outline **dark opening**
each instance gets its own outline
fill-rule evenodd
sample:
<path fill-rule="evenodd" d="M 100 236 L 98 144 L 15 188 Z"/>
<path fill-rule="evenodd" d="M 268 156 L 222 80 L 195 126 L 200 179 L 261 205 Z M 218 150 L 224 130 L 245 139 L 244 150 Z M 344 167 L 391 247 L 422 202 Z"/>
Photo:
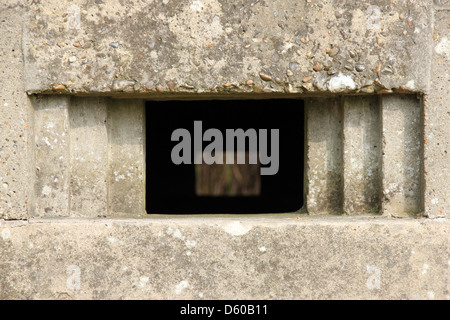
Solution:
<path fill-rule="evenodd" d="M 277 213 L 298 211 L 303 205 L 304 134 L 304 109 L 302 100 L 238 100 L 172 101 L 149 101 L 146 105 L 146 205 L 147 213 L 193 214 L 198 213 Z M 226 144 L 226 129 L 255 129 L 259 134 L 259 129 L 267 129 L 269 156 L 272 150 L 271 141 L 271 129 L 279 129 L 279 169 L 275 175 L 255 175 L 255 170 L 259 171 L 258 165 L 238 165 L 234 169 L 228 165 L 213 164 L 209 169 L 206 164 L 198 165 L 193 164 L 194 154 L 194 121 L 202 121 L 202 135 L 207 129 L 216 128 L 222 133 L 224 149 Z M 172 150 L 180 141 L 170 141 L 173 131 L 180 128 L 187 129 L 191 135 L 191 164 L 173 164 L 171 156 Z M 203 141 L 203 149 L 211 143 Z M 231 172 L 232 178 L 228 179 L 226 172 Z M 246 139 L 246 152 L 250 141 Z M 205 174 L 208 185 L 204 186 Z M 271 166 L 259 164 L 260 168 Z M 261 137 L 258 133 L 258 144 Z"/>

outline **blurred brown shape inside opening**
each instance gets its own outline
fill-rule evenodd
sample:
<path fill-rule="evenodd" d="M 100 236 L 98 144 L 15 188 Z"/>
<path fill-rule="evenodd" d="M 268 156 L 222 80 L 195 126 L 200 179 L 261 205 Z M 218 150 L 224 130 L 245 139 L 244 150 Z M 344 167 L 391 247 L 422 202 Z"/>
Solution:
<path fill-rule="evenodd" d="M 223 155 L 223 164 L 218 164 L 214 163 L 210 165 L 205 163 L 195 165 L 196 193 L 197 196 L 256 196 L 260 195 L 261 189 L 261 182 L 260 167 L 259 163 L 250 165 L 249 160 L 250 156 L 249 152 L 245 152 L 245 164 L 237 164 L 238 152 L 234 152 L 234 164 L 226 164 L 227 151 Z"/>

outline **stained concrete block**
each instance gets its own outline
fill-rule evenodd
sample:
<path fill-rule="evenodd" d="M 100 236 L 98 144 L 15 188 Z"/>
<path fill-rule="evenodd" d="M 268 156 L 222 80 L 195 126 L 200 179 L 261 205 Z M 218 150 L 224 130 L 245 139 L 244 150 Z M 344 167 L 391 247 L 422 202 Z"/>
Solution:
<path fill-rule="evenodd" d="M 212 217 L 173 219 L 162 218 L 146 219 L 33 219 L 28 222 L 16 223 L 0 221 L 0 299 L 255 299 L 449 299 L 448 284 L 448 261 L 449 253 L 448 239 L 449 223 L 446 219 L 428 220 L 375 218 L 371 217 L 313 217 L 294 219 L 290 216 L 279 217 L 262 215 L 257 217 L 234 217 L 228 218 Z"/>
<path fill-rule="evenodd" d="M 70 114 L 70 164 L 71 168 L 70 191 L 70 204 L 71 216 L 80 216 L 89 217 L 103 216 L 107 215 L 107 202 L 108 196 L 107 192 L 108 178 L 108 140 L 106 123 L 107 121 L 107 99 L 103 98 L 87 98 L 75 97 L 71 99 Z"/>
<path fill-rule="evenodd" d="M 369 213 L 379 213 L 381 205 L 381 114 L 377 96 L 358 97 L 343 97 L 344 121 L 344 141 L 343 145 L 344 175 L 344 212 L 348 214 Z"/>
<path fill-rule="evenodd" d="M 70 96 L 47 96 L 34 100 L 35 128 L 35 163 L 36 169 L 35 192 L 35 198 L 36 208 L 34 214 L 36 216 L 69 216 L 69 206 L 70 164 L 70 152 L 69 145 L 70 141 L 69 130 L 70 123 L 69 118 Z"/>
<path fill-rule="evenodd" d="M 17 1 L 0 1 L 0 8 L 0 142 L 0 218 L 9 219 L 26 219 L 33 207 L 33 183 L 34 167 L 32 163 L 33 143 L 33 125 L 32 106 L 25 92 L 23 80 L 24 68 L 23 69 L 24 59 L 22 52 L 23 18 L 25 16 L 26 6 L 18 5 Z"/>
<path fill-rule="evenodd" d="M 429 68 L 433 2 L 429 0 L 353 1 L 311 1 L 285 0 L 260 2 L 242 1 L 238 5 L 232 1 L 205 0 L 199 1 L 153 1 L 152 5 L 138 0 L 110 0 L 106 2 L 93 3 L 82 0 L 65 1 L 47 0 L 27 6 L 27 14 L 24 23 L 26 87 L 30 92 L 46 92 L 63 91 L 77 93 L 95 93 L 162 95 L 176 92 L 188 94 L 205 93 L 220 94 L 262 92 L 323 92 L 395 89 L 422 91 L 428 86 L 428 78 L 423 76 Z M 302 81 L 308 77 L 313 78 L 309 85 Z"/>
<path fill-rule="evenodd" d="M 430 88 L 425 96 L 424 103 L 424 160 L 425 188 L 424 192 L 425 210 L 425 215 L 432 218 L 448 216 L 450 204 L 450 189 L 447 184 L 450 178 L 450 141 L 449 136 L 450 120 L 449 111 L 450 89 L 449 85 L 450 77 L 449 67 L 450 65 L 450 31 L 448 27 L 448 23 L 450 15 L 448 10 L 436 11 L 434 22 L 434 34 L 432 48 L 432 54 Z"/>
<path fill-rule="evenodd" d="M 343 113 L 339 98 L 330 98 L 328 99 L 309 99 L 305 101 L 306 113 L 306 139 L 307 143 L 306 168 L 306 177 L 307 185 L 306 202 L 307 212 L 311 214 L 322 213 L 329 213 L 333 214 L 342 212 L 343 198 L 343 160 L 342 155 L 343 133 Z"/>
<path fill-rule="evenodd" d="M 145 156 L 145 114 L 144 101 L 140 99 L 136 100 L 112 99 L 108 106 L 108 132 L 109 164 L 108 172 L 109 180 L 108 204 L 110 213 L 116 215 L 122 213 L 130 214 L 137 216 L 145 214 L 145 179 L 146 175 Z"/>
<path fill-rule="evenodd" d="M 234 2 L 210 0 L 192 2 L 158 1 L 148 10 L 146 3 L 132 0 L 93 4 L 84 0 L 63 1 L 57 0 L 37 1 L 7 0 L 0 3 L 0 219 L 27 219 L 34 204 L 34 111 L 25 93 L 70 93 L 82 95 L 135 95 L 160 98 L 237 97 L 284 95 L 299 97 L 337 92 L 409 91 L 424 94 L 424 202 L 426 219 L 348 218 L 312 220 L 302 217 L 239 219 L 177 217 L 154 219 L 30 219 L 26 221 L 0 221 L 0 298 L 188 298 L 264 298 L 448 299 L 448 219 L 449 201 L 449 93 L 448 0 L 386 1 L 347 1 L 318 4 L 313 1 L 273 1 L 264 6 L 247 2 L 237 11 Z M 94 217 L 99 213 L 95 204 L 106 205 L 85 191 L 86 205 L 95 205 L 71 214 Z M 86 127 L 85 141 L 90 144 L 99 135 L 94 126 Z M 87 190 L 96 184 L 85 183 L 72 198 L 79 202 L 82 190 Z M 98 168 L 91 180 L 98 181 L 109 170 Z M 93 160 L 77 166 L 93 168 Z M 103 191 L 98 193 L 99 199 L 107 199 Z"/>
<path fill-rule="evenodd" d="M 450 10 L 450 0 L 433 0 L 433 3 L 436 9 L 441 10 Z"/>
<path fill-rule="evenodd" d="M 421 101 L 414 95 L 399 96 L 395 95 L 385 95 L 380 98 L 382 107 L 383 141 L 383 213 L 397 216 L 414 215 L 422 211 L 423 202 L 422 175 L 422 143 L 423 139 L 422 124 L 421 118 L 422 114 Z"/>

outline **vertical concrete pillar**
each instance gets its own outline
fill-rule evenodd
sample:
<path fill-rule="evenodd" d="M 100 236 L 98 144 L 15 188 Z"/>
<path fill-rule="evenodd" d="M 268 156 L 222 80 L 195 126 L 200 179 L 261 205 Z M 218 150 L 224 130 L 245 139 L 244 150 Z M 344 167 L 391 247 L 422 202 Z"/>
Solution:
<path fill-rule="evenodd" d="M 424 171 L 426 174 L 426 178 L 423 184 L 424 206 L 424 215 L 430 218 L 445 217 L 450 218 L 450 189 L 447 185 L 450 174 L 450 144 L 449 133 L 450 123 L 449 108 L 450 86 L 449 87 L 450 75 L 449 69 L 450 63 L 450 52 L 449 48 L 450 30 L 448 23 L 450 15 L 450 2 L 442 0 L 434 0 L 435 10 L 433 22 L 433 35 L 431 44 L 432 50 L 430 69 L 430 87 L 424 98 L 424 143 L 423 147 L 424 165 Z"/>
<path fill-rule="evenodd" d="M 118 214 L 124 213 L 127 214 L 140 215 L 145 213 L 145 122 L 145 114 L 144 101 L 141 99 L 132 100 L 126 99 L 115 99 L 110 101 L 108 108 L 108 123 L 109 159 L 110 159 L 108 172 L 109 178 L 109 209 L 111 213 Z"/>
<path fill-rule="evenodd" d="M 74 97 L 71 102 L 70 113 L 70 146 L 71 156 L 70 160 L 71 170 L 70 192 L 71 190 L 70 207 L 72 216 L 105 216 L 107 213 L 107 198 L 108 148 L 108 142 L 106 125 L 107 113 L 107 99 L 103 98 L 88 98 Z"/>
<path fill-rule="evenodd" d="M 343 138 L 342 125 L 343 117 L 342 108 L 340 104 L 340 99 L 313 99 L 305 101 L 306 111 L 306 139 L 307 143 L 306 168 L 306 179 L 307 183 L 306 190 L 306 204 L 308 213 L 341 213 L 343 201 L 342 178 L 343 163 L 342 158 L 342 144 Z"/>
<path fill-rule="evenodd" d="M 343 98 L 344 118 L 344 150 L 343 154 L 344 164 L 344 212 L 348 214 L 375 213 L 380 212 L 381 200 L 381 129 L 380 108 L 377 96 L 350 96 Z"/>
<path fill-rule="evenodd" d="M 34 214 L 36 216 L 69 216 L 69 192 L 70 170 L 69 131 L 69 112 L 70 96 L 45 96 L 45 97 L 34 100 L 35 120 L 35 164 L 36 168 L 35 193 L 35 200 L 36 208 Z"/>
<path fill-rule="evenodd" d="M 25 75 L 28 70 L 24 67 L 26 56 L 23 52 L 27 42 L 23 36 L 25 25 L 25 18 L 30 6 L 16 5 L 8 1 L 0 1 L 0 124 L 0 219 L 27 219 L 33 210 L 33 179 L 29 179 L 33 172 L 34 168 L 32 152 L 34 142 L 32 138 L 33 116 L 29 98 L 23 88 L 26 84 L 24 80 Z"/>
<path fill-rule="evenodd" d="M 415 95 L 407 95 L 403 96 L 393 95 L 386 95 L 381 98 L 383 130 L 383 213 L 391 215 L 414 215 L 422 210 L 421 179 L 422 157 L 422 148 L 421 111 L 420 102 Z"/>

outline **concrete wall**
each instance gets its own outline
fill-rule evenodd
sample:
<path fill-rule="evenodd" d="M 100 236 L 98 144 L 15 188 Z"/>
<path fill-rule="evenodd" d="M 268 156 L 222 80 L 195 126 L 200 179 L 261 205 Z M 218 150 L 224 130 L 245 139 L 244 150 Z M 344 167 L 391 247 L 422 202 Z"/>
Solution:
<path fill-rule="evenodd" d="M 304 183 L 306 188 L 306 205 L 302 211 L 311 214 L 383 214 L 387 216 L 412 216 L 423 213 L 423 178 L 422 171 L 423 135 L 420 100 L 414 95 L 371 95 L 313 99 L 306 99 L 306 175 Z M 117 216 L 139 217 L 145 214 L 145 142 L 144 99 L 78 98 L 58 95 L 35 99 L 35 161 L 37 170 L 35 180 L 35 198 L 37 205 L 34 216 L 41 217 L 70 216 L 78 217 Z"/>
<path fill-rule="evenodd" d="M 97 4 L 87 0 L 45 1 L 8 0 L 0 2 L 0 220 L 0 298 L 29 298 L 105 298 L 367 298 L 448 299 L 448 176 L 449 150 L 448 76 L 449 58 L 447 21 L 450 4 L 446 0 L 392 1 L 377 0 L 372 2 L 264 1 L 221 2 L 213 0 L 181 2 L 171 1 L 110 1 Z M 307 117 L 327 124 L 336 135 L 307 123 L 309 184 L 305 200 L 311 214 L 218 217 L 214 216 L 121 218 L 117 216 L 142 214 L 143 170 L 128 170 L 119 164 L 129 161 L 129 153 L 140 155 L 136 165 L 142 169 L 144 152 L 140 125 L 125 134 L 131 123 L 142 123 L 142 99 L 256 98 L 293 97 L 308 99 Z M 312 215 L 342 212 L 352 215 L 364 211 L 380 211 L 378 215 L 360 217 Z M 117 193 L 131 187 L 139 190 L 117 202 Z M 135 99 L 131 108 L 110 99 L 114 97 Z M 103 141 L 102 149 L 92 154 L 89 143 L 98 144 Z M 130 180 L 115 179 L 129 172 Z M 84 192 L 91 184 L 96 193 Z M 358 109 L 350 101 L 360 101 Z M 371 97 L 355 96 L 377 93 Z"/>
<path fill-rule="evenodd" d="M 0 63 L 0 180 L 0 218 L 11 219 L 25 219 L 28 215 L 29 211 L 33 204 L 32 193 L 34 173 L 30 155 L 32 149 L 33 117 L 33 110 L 25 92 L 23 84 L 24 64 L 22 40 L 22 28 L 23 24 L 22 17 L 25 12 L 24 8 L 15 2 L 2 2 L 0 6 L 0 21 L 1 25 L 0 50 L 1 54 Z"/>
<path fill-rule="evenodd" d="M 368 96 L 351 96 L 332 98 L 306 99 L 307 148 L 306 153 L 306 211 L 310 214 L 335 214 L 344 213 L 350 215 L 378 213 L 388 216 L 414 216 L 423 212 L 423 135 L 420 97 L 413 95 L 372 95 Z"/>
<path fill-rule="evenodd" d="M 448 299 L 448 240 L 444 234 L 449 231 L 447 222 L 434 220 L 421 221 L 339 217 L 328 218 L 254 217 L 225 218 L 205 216 L 201 218 L 187 218 L 56 220 L 35 219 L 28 222 L 1 222 L 0 249 L 2 253 L 0 285 L 0 298 L 28 299 L 282 299 Z"/>
<path fill-rule="evenodd" d="M 424 91 L 428 86 L 429 68 L 433 29 L 433 14 L 432 1 L 378 0 L 369 3 L 358 1 L 220 1 L 216 0 L 188 1 L 126 1 L 111 0 L 94 5 L 86 0 L 65 1 L 50 0 L 45 2 L 29 5 L 24 25 L 25 89 L 30 92 L 61 92 L 82 93 L 89 92 L 106 93 L 117 92 L 161 94 L 221 93 L 225 94 L 258 92 L 287 93 L 335 92 L 358 90 L 365 92 L 389 90 Z M 302 81 L 311 76 L 311 81 Z"/>
<path fill-rule="evenodd" d="M 35 196 L 37 205 L 33 216 L 40 217 L 70 216 L 75 217 L 104 217 L 112 214 L 116 215 L 127 214 L 134 217 L 145 215 L 145 156 L 144 105 L 143 100 L 136 100 L 99 98 L 59 96 L 46 96 L 46 97 L 34 99 L 35 111 L 35 161 L 36 165 Z"/>
<path fill-rule="evenodd" d="M 425 210 L 426 214 L 430 217 L 438 217 L 447 216 L 450 198 L 450 189 L 442 185 L 443 181 L 446 181 L 450 175 L 448 164 L 450 159 L 449 152 L 449 147 L 448 130 L 450 123 L 448 98 L 449 96 L 449 73 L 450 53 L 448 41 L 450 34 L 447 23 L 449 18 L 449 11 L 450 5 L 449 1 L 435 1 L 436 7 L 434 18 L 433 43 L 430 49 L 432 58 L 430 69 L 431 73 L 429 81 L 429 90 L 424 100 L 424 113 L 425 121 L 424 125 L 425 135 L 425 147 L 424 151 L 425 171 L 425 188 L 424 192 Z"/>

